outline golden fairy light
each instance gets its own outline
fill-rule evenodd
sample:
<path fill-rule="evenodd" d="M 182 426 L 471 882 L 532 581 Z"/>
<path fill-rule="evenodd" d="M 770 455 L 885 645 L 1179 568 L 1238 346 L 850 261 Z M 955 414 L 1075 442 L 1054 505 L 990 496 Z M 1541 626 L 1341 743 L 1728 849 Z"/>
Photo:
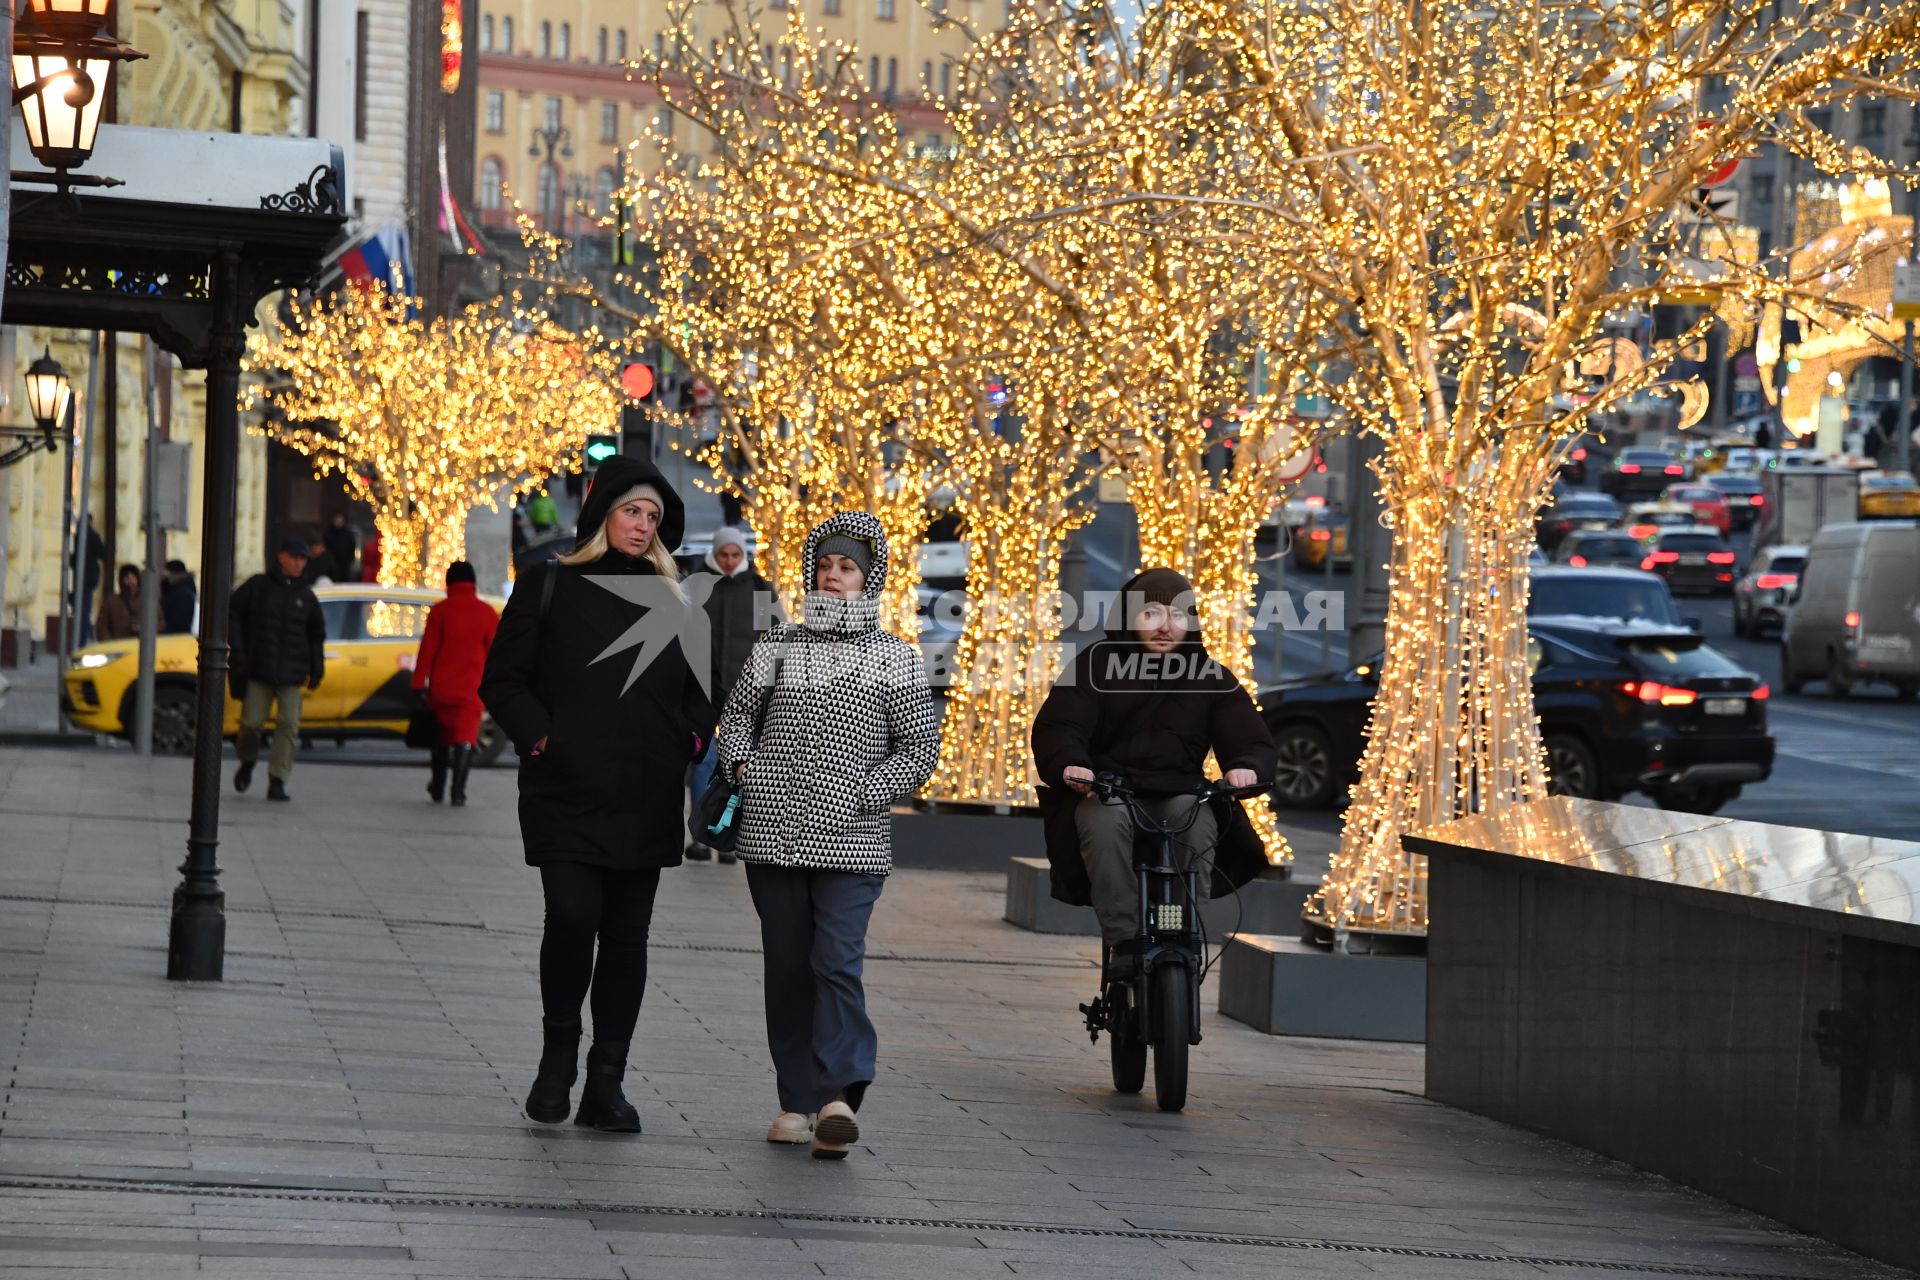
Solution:
<path fill-rule="evenodd" d="M 447 565 L 465 555 L 465 520 L 475 506 L 493 507 L 502 488 L 523 492 L 576 461 L 587 433 L 617 429 L 620 398 L 614 379 L 614 358 L 596 332 L 572 333 L 555 324 L 547 308 L 514 292 L 431 321 L 416 314 L 418 302 L 378 286 L 351 286 L 331 297 L 290 300 L 286 319 L 274 333 L 253 337 L 244 367 L 260 377 L 242 396 L 248 406 L 262 400 L 269 410 L 262 432 L 309 458 L 318 476 L 339 475 L 352 495 L 370 504 L 381 542 L 380 579 L 385 585 L 410 586 L 439 582 Z"/>

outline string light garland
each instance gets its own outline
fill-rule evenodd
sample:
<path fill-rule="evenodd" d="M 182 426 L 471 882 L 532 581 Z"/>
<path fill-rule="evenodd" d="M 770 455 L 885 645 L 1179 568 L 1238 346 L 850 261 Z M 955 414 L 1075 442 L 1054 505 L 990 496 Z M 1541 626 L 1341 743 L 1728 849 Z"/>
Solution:
<path fill-rule="evenodd" d="M 273 332 L 252 337 L 243 368 L 260 376 L 242 392 L 243 407 L 265 404 L 269 415 L 258 431 L 308 457 L 318 476 L 339 475 L 351 495 L 370 504 L 381 542 L 380 582 L 394 587 L 440 583 L 447 565 L 465 556 L 465 521 L 476 506 L 494 507 L 501 488 L 523 495 L 557 470 L 576 465 L 587 433 L 617 428 L 620 402 L 614 350 L 597 331 L 570 332 L 555 323 L 548 305 L 517 290 L 430 321 L 418 314 L 418 301 L 377 285 L 349 287 L 330 297 L 289 300 L 285 321 Z"/>

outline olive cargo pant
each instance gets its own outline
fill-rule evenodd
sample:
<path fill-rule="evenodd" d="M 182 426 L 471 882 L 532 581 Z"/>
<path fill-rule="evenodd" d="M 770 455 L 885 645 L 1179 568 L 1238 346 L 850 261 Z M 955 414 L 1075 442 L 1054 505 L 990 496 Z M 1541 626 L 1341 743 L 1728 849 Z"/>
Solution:
<path fill-rule="evenodd" d="M 285 782 L 289 779 L 298 741 L 303 695 L 302 685 L 297 684 L 275 686 L 251 680 L 246 685 L 235 751 L 241 763 L 250 765 L 258 761 L 260 733 L 271 707 L 278 704 L 268 771 L 270 778 Z"/>

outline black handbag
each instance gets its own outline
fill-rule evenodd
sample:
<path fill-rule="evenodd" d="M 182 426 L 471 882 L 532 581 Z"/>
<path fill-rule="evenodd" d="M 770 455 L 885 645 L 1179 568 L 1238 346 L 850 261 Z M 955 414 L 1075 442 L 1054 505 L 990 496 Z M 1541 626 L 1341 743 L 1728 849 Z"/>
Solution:
<path fill-rule="evenodd" d="M 706 788 L 693 805 L 688 821 L 689 836 L 694 841 L 720 853 L 730 853 L 736 849 L 744 797 L 743 787 L 716 770 Z M 776 660 L 770 682 L 755 721 L 752 742 L 757 746 L 777 687 L 780 663 Z M 710 748 L 718 753 L 717 741 Z"/>
<path fill-rule="evenodd" d="M 423 699 L 410 715 L 404 739 L 406 747 L 413 749 L 431 749 L 440 745 L 440 727 L 437 715 Z"/>

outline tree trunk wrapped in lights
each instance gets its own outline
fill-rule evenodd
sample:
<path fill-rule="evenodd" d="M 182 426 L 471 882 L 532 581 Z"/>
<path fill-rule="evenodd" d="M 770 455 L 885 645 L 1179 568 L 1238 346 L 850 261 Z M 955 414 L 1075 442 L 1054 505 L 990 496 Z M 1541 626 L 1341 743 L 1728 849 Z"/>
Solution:
<path fill-rule="evenodd" d="M 1544 795 L 1550 788 L 1527 665 L 1524 553 L 1561 452 L 1630 394 L 1649 387 L 1714 320 L 1623 362 L 1608 322 L 1627 322 L 1662 299 L 1712 302 L 1735 319 L 1798 294 L 1803 283 L 1780 263 L 1704 262 L 1689 201 L 1711 172 L 1766 140 L 1790 147 L 1830 173 L 1887 167 L 1822 135 L 1806 114 L 1867 94 L 1914 95 L 1920 0 L 1903 0 L 1854 13 L 1837 0 L 1821 0 L 1784 15 L 1716 0 L 1684 5 L 1551 5 L 1531 0 L 1331 0 L 1308 9 L 1253 0 L 1192 0 L 1213 63 L 1233 87 L 1233 109 L 1258 123 L 1237 162 L 1266 175 L 1267 268 L 1284 288 L 1304 283 L 1333 306 L 1325 332 L 1345 364 L 1321 389 L 1384 448 L 1376 468 L 1395 541 L 1386 646 L 1361 775 L 1332 870 L 1306 914 L 1336 936 L 1350 930 L 1421 933 L 1426 924 L 1423 862 L 1402 852 L 1399 834 Z M 1673 794 L 1669 801 L 1712 805 L 1716 796 Z M 1697 417 L 1705 401 L 1695 388 L 1686 411 Z"/>
<path fill-rule="evenodd" d="M 370 504 L 381 542 L 380 581 L 387 586 L 438 585 L 448 565 L 465 555 L 465 520 L 475 506 L 493 507 L 501 487 L 525 491 L 558 469 L 576 464 L 587 433 L 617 426 L 620 402 L 613 357 L 596 333 L 575 334 L 557 327 L 545 308 L 511 295 L 430 321 L 412 313 L 418 303 L 377 286 L 349 288 L 331 297 L 289 302 L 287 319 L 277 332 L 252 339 L 245 366 L 262 380 L 245 393 L 246 402 L 264 401 L 272 412 L 263 432 L 309 458 L 319 476 L 339 475 L 353 496 Z"/>

